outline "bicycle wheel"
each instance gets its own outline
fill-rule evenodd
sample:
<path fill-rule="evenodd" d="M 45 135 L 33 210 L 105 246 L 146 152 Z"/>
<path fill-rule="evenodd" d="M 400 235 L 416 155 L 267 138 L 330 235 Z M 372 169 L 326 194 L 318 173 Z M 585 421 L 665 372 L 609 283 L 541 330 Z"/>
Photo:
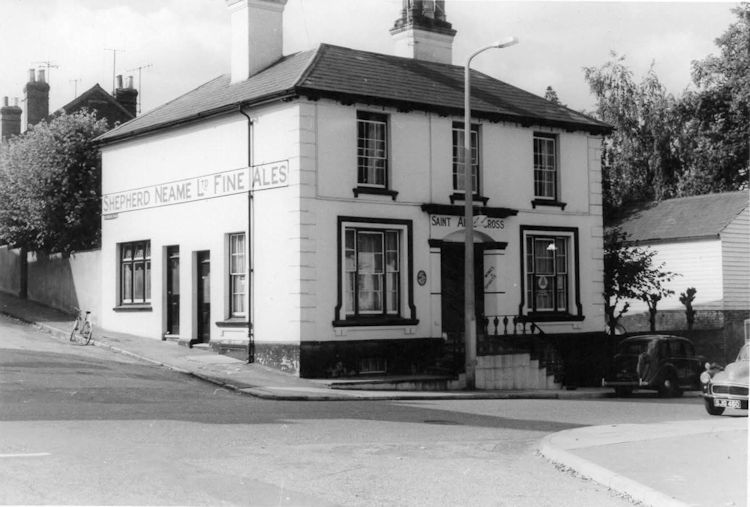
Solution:
<path fill-rule="evenodd" d="M 84 345 L 88 345 L 92 338 L 93 332 L 92 326 L 90 322 L 85 322 L 81 331 L 80 336 L 82 341 Z"/>
<path fill-rule="evenodd" d="M 77 342 L 77 340 L 76 336 L 78 333 L 81 327 L 81 323 L 79 319 L 76 319 L 75 323 L 74 321 L 74 326 L 70 334 L 69 341 L 72 342 Z"/>

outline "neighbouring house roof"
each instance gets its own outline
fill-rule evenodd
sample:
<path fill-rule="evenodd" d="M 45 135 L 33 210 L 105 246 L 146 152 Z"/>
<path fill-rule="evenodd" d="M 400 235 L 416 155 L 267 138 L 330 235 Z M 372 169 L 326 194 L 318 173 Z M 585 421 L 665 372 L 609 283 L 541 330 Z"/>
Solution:
<path fill-rule="evenodd" d="M 463 115 L 464 87 L 464 67 L 363 51 L 322 43 L 317 49 L 286 56 L 273 65 L 241 82 L 230 84 L 230 75 L 223 75 L 101 136 L 99 141 L 110 142 L 146 133 L 252 105 L 278 100 L 303 96 L 314 99 L 329 98 L 344 102 L 385 105 L 404 110 L 421 110 L 453 115 Z M 491 120 L 517 122 L 525 126 L 540 125 L 605 134 L 613 129 L 609 125 L 476 71 L 472 70 L 472 116 Z"/>
<path fill-rule="evenodd" d="M 750 195 L 747 190 L 734 192 L 708 194 L 667 200 L 647 205 L 631 213 L 626 219 L 614 225 L 626 234 L 628 242 L 641 243 L 697 239 L 718 238 L 723 229 L 749 205 Z"/>
<path fill-rule="evenodd" d="M 96 113 L 97 119 L 106 118 L 111 128 L 134 119 L 134 115 L 129 112 L 118 100 L 105 90 L 97 83 L 74 99 L 50 115 L 50 117 L 63 111 L 68 115 L 83 109 L 87 109 Z"/>

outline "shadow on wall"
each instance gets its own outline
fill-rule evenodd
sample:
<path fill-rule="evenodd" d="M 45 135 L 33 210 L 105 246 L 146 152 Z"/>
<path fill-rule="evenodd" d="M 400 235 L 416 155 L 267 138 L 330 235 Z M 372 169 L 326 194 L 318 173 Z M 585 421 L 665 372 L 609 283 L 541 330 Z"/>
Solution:
<path fill-rule="evenodd" d="M 66 312 L 72 313 L 74 308 L 92 311 L 92 320 L 96 323 L 101 312 L 101 295 L 100 250 L 91 250 L 68 255 L 33 252 L 28 253 L 28 279 L 27 296 L 29 300 Z M 20 249 L 10 249 L 4 246 L 0 250 L 0 290 L 19 296 L 21 285 L 21 271 Z"/>

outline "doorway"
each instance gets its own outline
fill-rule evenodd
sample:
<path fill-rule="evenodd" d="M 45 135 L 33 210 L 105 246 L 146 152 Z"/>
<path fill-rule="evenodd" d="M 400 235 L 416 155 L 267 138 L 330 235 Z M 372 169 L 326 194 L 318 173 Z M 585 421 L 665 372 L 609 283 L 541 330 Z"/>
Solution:
<path fill-rule="evenodd" d="M 465 301 L 464 292 L 464 262 L 465 256 L 463 243 L 444 243 L 441 248 L 441 294 L 442 330 L 451 341 L 455 340 L 462 341 L 464 333 L 464 305 Z M 483 249 L 475 245 L 474 252 L 474 280 L 475 310 L 478 329 L 481 329 L 481 319 L 484 313 L 483 268 Z"/>
<path fill-rule="evenodd" d="M 166 251 L 167 263 L 167 323 L 167 334 L 172 335 L 179 335 L 180 307 L 180 285 L 179 268 L 180 264 L 179 251 L 179 246 L 168 246 Z"/>
<path fill-rule="evenodd" d="M 197 275 L 197 342 L 201 343 L 206 343 L 210 341 L 210 306 L 211 302 L 210 293 L 210 251 L 199 251 L 196 253 Z"/>

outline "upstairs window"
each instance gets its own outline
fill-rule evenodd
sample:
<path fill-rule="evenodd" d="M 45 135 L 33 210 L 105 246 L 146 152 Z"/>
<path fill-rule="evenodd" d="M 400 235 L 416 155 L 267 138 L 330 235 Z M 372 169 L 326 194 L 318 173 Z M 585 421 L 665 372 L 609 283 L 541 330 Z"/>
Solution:
<path fill-rule="evenodd" d="M 387 188 L 388 160 L 388 115 L 365 112 L 358 112 L 357 116 L 358 136 L 358 185 L 382 188 Z"/>
<path fill-rule="evenodd" d="M 464 158 L 464 124 L 459 122 L 454 122 L 452 132 L 453 145 L 452 154 L 452 182 L 454 192 L 465 193 L 466 189 L 465 181 Z M 471 171 L 473 195 L 479 195 L 479 129 L 478 125 L 472 125 L 470 130 L 471 142 Z"/>
<path fill-rule="evenodd" d="M 151 286 L 150 282 L 151 270 L 150 241 L 137 241 L 120 244 L 120 305 L 151 303 Z"/>
<path fill-rule="evenodd" d="M 557 136 L 543 133 L 534 133 L 533 142 L 534 187 L 534 194 L 535 198 L 542 199 L 556 200 L 558 197 L 558 167 L 557 144 Z"/>

